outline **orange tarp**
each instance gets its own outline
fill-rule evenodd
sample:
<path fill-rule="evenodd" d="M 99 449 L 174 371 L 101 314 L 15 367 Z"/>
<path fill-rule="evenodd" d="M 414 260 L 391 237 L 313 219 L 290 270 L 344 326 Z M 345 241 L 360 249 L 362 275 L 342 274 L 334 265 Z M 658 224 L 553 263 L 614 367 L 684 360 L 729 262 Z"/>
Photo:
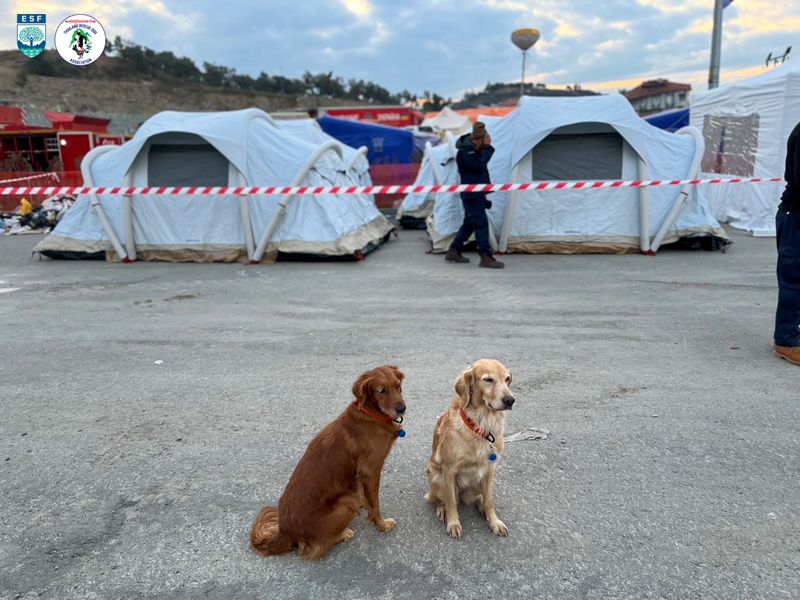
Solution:
<path fill-rule="evenodd" d="M 465 109 L 453 109 L 456 113 L 467 116 L 474 123 L 477 119 L 479 115 L 492 116 L 496 116 L 501 117 L 506 115 L 513 111 L 516 107 L 514 105 L 509 107 L 484 107 Z M 425 114 L 425 118 L 432 118 L 437 116 L 440 112 L 431 112 Z"/>

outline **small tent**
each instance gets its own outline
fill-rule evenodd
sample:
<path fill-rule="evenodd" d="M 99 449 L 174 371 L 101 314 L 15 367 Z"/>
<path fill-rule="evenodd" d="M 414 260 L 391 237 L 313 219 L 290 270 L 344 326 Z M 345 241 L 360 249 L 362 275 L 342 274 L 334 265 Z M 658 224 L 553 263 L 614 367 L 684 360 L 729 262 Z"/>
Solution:
<path fill-rule="evenodd" d="M 448 132 L 455 136 L 458 136 L 471 130 L 472 123 L 469 117 L 458 113 L 446 106 L 441 111 L 434 116 L 426 118 L 421 124 L 421 127 L 429 127 L 435 132 L 439 132 L 443 133 Z"/>
<path fill-rule="evenodd" d="M 458 184 L 460 180 L 456 160 L 455 138 L 448 132 L 445 136 L 444 143 L 434 146 L 426 145 L 422 161 L 414 185 L 427 185 Z M 452 194 L 410 193 L 405 196 L 397 212 L 397 219 L 402 227 L 410 229 L 424 228 L 426 219 L 432 212 L 437 197 L 452 196 Z"/>
<path fill-rule="evenodd" d="M 36 246 L 35 250 L 51 257 L 82 257 L 104 253 L 109 260 L 226 261 L 272 261 L 279 253 L 319 256 L 360 256 L 385 240 L 393 228 L 365 195 L 242 196 L 212 195 L 80 196 L 56 228 Z M 299 139 L 278 126 L 267 114 L 257 108 L 237 111 L 212 113 L 160 112 L 146 121 L 131 140 L 122 146 L 99 146 L 86 155 L 81 167 L 85 186 L 191 186 L 358 185 L 343 159 L 343 150 L 338 142 L 311 143 Z"/>
<path fill-rule="evenodd" d="M 790 62 L 757 76 L 705 92 L 693 94 L 690 120 L 692 125 L 703 132 L 705 147 L 701 168 L 704 177 L 780 177 L 784 175 L 787 139 L 792 129 L 800 120 L 800 66 Z M 732 226 L 762 235 L 775 235 L 775 214 L 784 186 L 779 183 L 761 183 L 759 184 L 714 186 L 707 192 L 712 213 L 720 221 L 730 222 Z"/>
<path fill-rule="evenodd" d="M 569 98 L 523 97 L 515 111 L 491 125 L 490 131 L 496 151 L 489 164 L 491 179 L 496 183 L 556 180 L 684 179 L 695 177 L 704 145 L 698 131 L 688 128 L 677 134 L 663 131 L 648 124 L 637 115 L 627 100 L 619 95 Z M 562 253 L 601 252 L 618 253 L 656 250 L 661 244 L 692 236 L 710 236 L 727 239 L 725 232 L 711 214 L 702 188 L 667 186 L 655 188 L 609 188 L 498 192 L 488 196 L 494 204 L 489 212 L 491 233 L 496 237 L 497 250 L 505 252 L 555 252 Z M 435 251 L 445 251 L 463 221 L 463 209 L 456 195 L 437 199 L 427 228 Z"/>

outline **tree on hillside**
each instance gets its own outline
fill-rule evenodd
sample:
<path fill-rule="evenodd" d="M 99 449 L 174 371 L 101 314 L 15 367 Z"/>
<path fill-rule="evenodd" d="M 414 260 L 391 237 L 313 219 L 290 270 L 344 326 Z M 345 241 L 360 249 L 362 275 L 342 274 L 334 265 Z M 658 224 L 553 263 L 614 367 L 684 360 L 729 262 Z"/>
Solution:
<path fill-rule="evenodd" d="M 310 94 L 381 104 L 408 103 L 417 101 L 417 96 L 406 90 L 398 94 L 392 94 L 389 90 L 374 82 L 358 79 L 345 80 L 331 71 L 316 74 L 306 71 L 302 78 L 291 78 L 262 72 L 256 77 L 237 73 L 235 68 L 204 62 L 201 69 L 194 61 L 187 57 L 179 57 L 170 51 L 156 51 L 116 36 L 112 41 L 106 40 L 106 54 L 110 59 L 101 70 L 75 70 L 61 61 L 57 54 L 46 51 L 35 61 L 29 61 L 25 67 L 27 75 L 36 75 L 75 78 L 112 78 L 122 80 L 139 80 L 149 78 L 157 78 L 172 83 L 169 78 L 200 83 L 219 88 L 227 88 L 297 96 Z M 437 110 L 446 100 L 441 97 L 426 91 L 422 97 L 428 99 L 428 110 Z"/>
<path fill-rule="evenodd" d="M 20 31 L 19 35 L 19 39 L 22 41 L 27 40 L 29 46 L 33 47 L 34 43 L 38 43 L 44 40 L 44 35 L 39 27 L 25 27 Z"/>
<path fill-rule="evenodd" d="M 178 57 L 169 51 L 156 53 L 154 57 L 155 64 L 158 69 L 163 72 L 178 78 L 197 80 L 201 80 L 201 73 L 193 61 L 186 57 Z"/>
<path fill-rule="evenodd" d="M 423 96 L 425 100 L 422 107 L 422 112 L 427 112 L 440 111 L 448 102 L 442 97 L 435 93 L 431 94 L 426 91 Z"/>
<path fill-rule="evenodd" d="M 318 90 L 319 95 L 335 97 L 345 97 L 345 88 L 344 83 L 341 77 L 334 76 L 332 72 L 315 74 L 306 71 L 303 77 L 303 79 L 308 89 L 314 90 Z"/>
<path fill-rule="evenodd" d="M 202 77 L 204 82 L 215 87 L 230 87 L 231 81 L 236 74 L 236 70 L 232 68 L 214 64 L 213 63 L 203 62 L 203 68 L 204 72 Z"/>

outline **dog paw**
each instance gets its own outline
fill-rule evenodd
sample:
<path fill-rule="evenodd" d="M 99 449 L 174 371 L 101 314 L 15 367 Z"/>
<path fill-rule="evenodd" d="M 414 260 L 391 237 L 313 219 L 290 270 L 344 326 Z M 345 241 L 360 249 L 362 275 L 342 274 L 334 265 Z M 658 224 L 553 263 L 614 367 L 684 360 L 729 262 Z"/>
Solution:
<path fill-rule="evenodd" d="M 343 532 L 341 534 L 339 539 L 337 543 L 341 543 L 346 542 L 350 540 L 354 537 L 354 532 L 353 530 L 349 528 L 345 528 Z"/>
<path fill-rule="evenodd" d="M 449 523 L 447 526 L 447 530 L 451 537 L 458 539 L 461 539 L 463 536 L 463 530 L 459 521 L 455 523 Z"/>
<path fill-rule="evenodd" d="M 442 523 L 446 523 L 446 509 L 444 505 L 438 505 L 436 509 L 436 515 L 437 517 Z"/>
<path fill-rule="evenodd" d="M 387 532 L 392 530 L 396 525 L 396 520 L 391 518 L 384 518 L 386 519 L 376 520 L 375 523 L 376 527 L 383 532 Z"/>
<path fill-rule="evenodd" d="M 508 537 L 509 533 L 508 529 L 504 523 L 498 519 L 494 522 L 490 524 L 491 531 L 495 534 L 504 537 Z"/>

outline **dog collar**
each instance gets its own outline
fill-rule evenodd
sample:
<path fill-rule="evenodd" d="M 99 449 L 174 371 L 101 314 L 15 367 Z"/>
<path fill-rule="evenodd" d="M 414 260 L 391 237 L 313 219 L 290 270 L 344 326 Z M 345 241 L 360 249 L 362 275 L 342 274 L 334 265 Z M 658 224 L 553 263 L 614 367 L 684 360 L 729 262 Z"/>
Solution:
<path fill-rule="evenodd" d="M 364 407 L 357 407 L 357 401 L 352 402 L 360 412 L 361 411 L 366 415 L 375 420 L 389 424 L 394 423 L 401 424 L 403 421 L 403 417 L 399 416 L 395 419 L 387 415 L 373 412 Z M 402 427 L 397 432 L 397 437 L 403 438 L 407 434 Z"/>
<path fill-rule="evenodd" d="M 494 435 L 489 432 L 478 427 L 476 423 L 464 412 L 463 408 L 459 408 L 459 412 L 462 420 L 467 427 L 477 435 L 485 439 L 489 442 L 490 448 L 489 461 L 493 462 L 497 460 L 497 455 L 494 450 L 494 445 L 495 439 Z"/>

